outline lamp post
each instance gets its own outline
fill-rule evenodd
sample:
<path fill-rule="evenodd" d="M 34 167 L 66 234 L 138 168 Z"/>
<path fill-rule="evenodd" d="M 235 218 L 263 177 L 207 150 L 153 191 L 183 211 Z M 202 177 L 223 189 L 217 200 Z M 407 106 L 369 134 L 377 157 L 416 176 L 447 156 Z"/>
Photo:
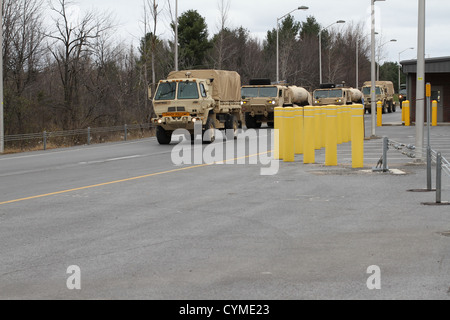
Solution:
<path fill-rule="evenodd" d="M 398 62 L 399 60 L 398 73 L 398 91 L 402 90 L 401 89 L 401 63 L 400 65 L 401 58 L 401 54 L 406 51 L 408 50 L 412 50 L 415 48 L 411 47 L 409 48 L 408 48 L 400 52 L 399 53 L 399 58 Z"/>
<path fill-rule="evenodd" d="M 375 1 L 386 1 L 384 0 L 371 0 L 371 112 L 372 122 L 371 120 L 372 126 L 372 133 L 371 137 L 374 138 L 376 137 L 376 127 L 377 123 L 376 114 L 376 78 L 375 73 L 376 75 L 375 52 Z"/>
<path fill-rule="evenodd" d="M 179 68 L 178 63 L 178 0 L 176 0 L 175 11 L 175 71 L 178 71 Z"/>
<path fill-rule="evenodd" d="M 377 81 L 381 80 L 380 79 L 380 64 L 381 48 L 385 45 L 391 42 L 397 42 L 397 40 L 395 39 L 391 39 L 391 40 L 384 43 L 378 47 L 378 55 L 377 72 Z"/>
<path fill-rule="evenodd" d="M 425 24 L 426 20 L 425 12 L 426 10 L 426 5 L 425 0 L 418 0 L 419 7 L 418 20 L 418 37 L 417 60 L 417 75 L 416 98 L 416 148 L 417 152 L 416 157 L 418 161 L 422 161 L 423 159 L 424 134 L 425 92 L 425 42 L 426 36 L 425 32 L 426 28 Z"/>
<path fill-rule="evenodd" d="M 318 84 L 322 84 L 322 52 L 321 35 L 324 30 L 326 30 L 332 26 L 336 24 L 342 24 L 346 22 L 343 20 L 339 20 L 335 22 L 324 28 L 319 31 L 319 65 L 320 83 Z"/>
<path fill-rule="evenodd" d="M 356 41 L 356 88 L 359 88 L 359 47 L 360 49 L 359 43 L 360 39 L 359 38 L 359 36 Z M 365 38 L 370 35 L 366 35 L 361 39 L 365 39 Z M 375 35 L 378 35 L 378 32 L 375 32 Z"/>
<path fill-rule="evenodd" d="M 3 2 L 4 1 L 0 0 L 0 154 L 5 152 L 4 151 L 4 123 L 3 102 L 3 27 L 2 29 L 3 23 L 3 14 L 2 10 L 3 6 Z"/>
<path fill-rule="evenodd" d="M 276 76 L 277 84 L 279 81 L 279 21 L 281 20 L 295 11 L 300 10 L 307 10 L 310 8 L 305 6 L 301 6 L 297 8 L 288 13 L 283 16 L 279 18 L 277 18 L 277 34 L 276 53 L 276 60 L 277 58 L 276 67 Z"/>

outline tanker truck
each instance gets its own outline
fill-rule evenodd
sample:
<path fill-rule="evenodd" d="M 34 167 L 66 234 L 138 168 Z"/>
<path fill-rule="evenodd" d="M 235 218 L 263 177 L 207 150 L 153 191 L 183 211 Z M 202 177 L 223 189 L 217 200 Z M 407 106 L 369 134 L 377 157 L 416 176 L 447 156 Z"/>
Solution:
<path fill-rule="evenodd" d="M 314 106 L 338 105 L 342 105 L 361 104 L 363 96 L 362 92 L 358 89 L 345 87 L 338 87 L 333 84 L 322 84 L 319 89 L 315 90 L 313 94 L 314 96 Z"/>
<path fill-rule="evenodd" d="M 186 129 L 191 135 L 191 140 L 195 139 L 195 126 L 201 122 L 203 142 L 210 143 L 215 140 L 214 131 L 209 129 L 231 129 L 236 132 L 242 125 L 241 103 L 240 98 L 241 78 L 237 72 L 220 70 L 188 70 L 184 71 L 175 71 L 170 73 L 166 80 L 160 80 L 153 101 L 156 117 L 150 120 L 156 125 L 156 133 L 159 144 L 164 145 L 170 144 L 173 132 L 178 129 Z"/>
<path fill-rule="evenodd" d="M 270 127 L 274 127 L 274 109 L 277 107 L 281 107 L 304 106 L 312 104 L 312 96 L 307 90 L 301 87 L 294 86 L 290 86 L 283 84 L 271 84 L 270 79 L 254 79 L 250 81 L 249 85 L 243 86 L 241 90 L 242 102 L 242 113 L 244 114 L 246 126 L 248 128 L 260 128 L 264 122 Z"/>

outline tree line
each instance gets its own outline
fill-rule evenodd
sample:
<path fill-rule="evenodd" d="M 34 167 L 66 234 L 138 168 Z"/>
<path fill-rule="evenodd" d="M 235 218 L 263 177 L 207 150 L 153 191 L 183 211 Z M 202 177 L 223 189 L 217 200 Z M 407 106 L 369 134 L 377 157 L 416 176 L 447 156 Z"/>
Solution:
<path fill-rule="evenodd" d="M 173 12 L 169 0 L 143 0 L 143 34 L 137 46 L 118 41 L 115 36 L 115 22 L 110 14 L 93 10 L 73 16 L 73 3 L 68 0 L 56 0 L 49 2 L 42 0 L 3 0 L 4 118 L 6 135 L 25 133 L 74 129 L 128 124 L 147 123 L 152 115 L 152 107 L 149 95 L 155 91 L 156 84 L 175 68 L 174 58 L 175 50 L 174 41 L 158 36 L 164 11 Z M 219 0 L 220 26 L 215 34 L 209 35 L 206 20 L 195 9 L 182 13 L 178 20 L 179 69 L 219 69 L 236 71 L 241 75 L 242 83 L 246 85 L 251 78 L 269 78 L 275 81 L 276 69 L 276 28 L 269 30 L 264 40 L 259 40 L 243 27 L 231 28 L 227 25 L 229 4 L 226 0 Z M 279 25 L 280 78 L 286 82 L 312 90 L 319 86 L 319 50 L 318 35 L 322 27 L 313 16 L 307 17 L 306 21 L 297 21 L 291 16 L 287 16 Z M 322 61 L 324 82 L 341 83 L 355 87 L 370 79 L 369 44 L 361 24 L 348 23 L 338 29 L 322 31 Z M 359 58 L 359 75 L 360 83 L 356 84 L 356 54 Z M 43 12 L 49 9 L 52 13 L 51 18 Z M 175 30 L 174 16 L 170 27 Z"/>

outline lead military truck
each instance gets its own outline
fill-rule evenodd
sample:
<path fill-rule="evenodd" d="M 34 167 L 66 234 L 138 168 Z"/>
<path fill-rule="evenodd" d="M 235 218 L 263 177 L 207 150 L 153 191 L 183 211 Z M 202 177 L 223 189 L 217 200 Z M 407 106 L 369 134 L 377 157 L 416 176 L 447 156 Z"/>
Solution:
<path fill-rule="evenodd" d="M 156 133 L 159 144 L 164 145 L 170 144 L 173 132 L 178 129 L 184 129 L 190 132 L 191 138 L 195 140 L 195 124 L 201 124 L 203 141 L 208 144 L 215 140 L 214 129 L 231 129 L 236 132 L 242 125 L 241 101 L 240 97 L 241 81 L 240 76 L 237 72 L 220 70 L 187 70 L 171 72 L 167 78 L 159 82 L 153 101 L 156 116 L 151 122 L 157 125 Z"/>

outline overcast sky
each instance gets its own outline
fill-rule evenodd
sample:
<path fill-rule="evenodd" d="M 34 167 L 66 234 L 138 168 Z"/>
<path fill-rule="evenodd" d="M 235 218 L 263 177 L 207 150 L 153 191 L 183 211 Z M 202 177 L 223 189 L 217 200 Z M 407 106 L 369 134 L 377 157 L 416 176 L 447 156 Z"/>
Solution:
<path fill-rule="evenodd" d="M 295 11 L 293 15 L 297 21 L 304 21 L 308 15 L 314 16 L 319 23 L 324 27 L 328 26 L 338 20 L 364 24 L 367 35 L 370 35 L 370 0 L 277 0 L 229 0 L 228 27 L 232 28 L 243 27 L 249 30 L 252 35 L 262 40 L 268 31 L 276 27 L 277 18 L 281 17 L 300 6 L 306 6 L 310 9 L 306 11 Z M 416 49 L 404 51 L 401 55 L 401 60 L 416 59 L 417 55 L 417 40 L 418 0 L 388 0 L 376 2 L 376 30 L 382 37 L 382 44 L 396 38 L 397 42 L 391 42 L 383 46 L 386 60 L 391 61 L 398 61 L 400 52 L 411 47 Z M 136 43 L 143 34 L 143 0 L 75 0 L 81 11 L 94 8 L 103 11 L 109 11 L 114 15 L 120 25 L 116 34 L 125 40 Z M 426 53 L 427 57 L 433 57 L 450 56 L 450 0 L 426 0 L 427 9 L 426 14 Z M 197 10 L 207 21 L 210 36 L 217 32 L 219 25 L 219 0 L 178 0 L 179 14 L 191 9 Z M 159 0 L 164 15 L 158 27 L 158 35 L 167 39 L 173 36 L 169 28 L 169 18 L 167 0 Z M 175 0 L 170 0 L 173 10 L 175 6 Z M 331 28 L 341 26 L 337 24 Z"/>

